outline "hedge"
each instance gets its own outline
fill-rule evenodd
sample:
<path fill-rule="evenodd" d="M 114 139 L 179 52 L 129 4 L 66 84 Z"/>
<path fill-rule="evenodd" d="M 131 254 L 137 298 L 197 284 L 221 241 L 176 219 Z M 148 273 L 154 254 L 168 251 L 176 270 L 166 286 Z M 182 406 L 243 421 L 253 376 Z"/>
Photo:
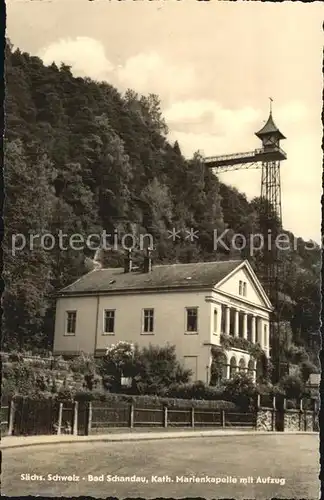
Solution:
<path fill-rule="evenodd" d="M 133 403 L 135 406 L 143 408 L 160 408 L 166 406 L 170 408 L 174 407 L 184 409 L 193 407 L 197 408 L 235 410 L 239 408 L 231 401 L 217 400 L 203 400 L 172 398 L 146 395 L 140 396 L 132 396 L 125 394 L 106 393 L 97 391 L 89 392 L 91 391 L 83 391 L 75 394 L 75 400 L 80 401 L 98 401 L 105 402 L 112 405 L 128 404 Z"/>

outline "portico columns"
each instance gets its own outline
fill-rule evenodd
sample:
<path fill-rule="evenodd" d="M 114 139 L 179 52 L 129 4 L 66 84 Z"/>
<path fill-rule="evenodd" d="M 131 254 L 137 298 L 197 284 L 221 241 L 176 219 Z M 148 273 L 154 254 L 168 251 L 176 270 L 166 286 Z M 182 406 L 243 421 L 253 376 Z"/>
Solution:
<path fill-rule="evenodd" d="M 239 336 L 239 311 L 237 310 L 235 310 L 235 314 L 234 331 L 234 336 L 237 337 Z"/>
<path fill-rule="evenodd" d="M 254 345 L 256 342 L 256 318 L 253 314 L 252 318 L 251 327 L 251 341 Z"/>
<path fill-rule="evenodd" d="M 246 339 L 247 339 L 247 313 L 243 313 L 243 338 Z"/>
<path fill-rule="evenodd" d="M 264 320 L 261 318 L 259 318 L 258 333 L 258 337 L 260 340 L 260 345 L 263 350 L 264 348 Z"/>
<path fill-rule="evenodd" d="M 230 331 L 230 309 L 227 305 L 226 307 L 225 312 L 225 334 L 228 335 L 229 335 Z"/>

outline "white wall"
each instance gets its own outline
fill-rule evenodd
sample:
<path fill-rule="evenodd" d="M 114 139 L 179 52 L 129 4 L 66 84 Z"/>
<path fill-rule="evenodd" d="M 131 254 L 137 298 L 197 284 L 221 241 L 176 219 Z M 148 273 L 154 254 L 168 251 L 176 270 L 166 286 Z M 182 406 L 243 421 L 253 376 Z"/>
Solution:
<path fill-rule="evenodd" d="M 56 306 L 56 314 L 55 327 L 54 346 L 53 350 L 54 354 L 67 353 L 75 354 L 82 351 L 88 353 L 93 353 L 94 349 L 94 343 L 96 328 L 97 297 L 82 297 L 74 298 L 70 297 L 68 298 L 58 298 Z M 76 323 L 76 333 L 74 336 L 70 335 L 66 335 L 66 311 L 77 310 Z"/>
<path fill-rule="evenodd" d="M 176 352 L 179 360 L 184 361 L 184 356 L 197 356 L 197 379 L 206 380 L 207 367 L 210 363 L 210 348 L 203 343 L 211 343 L 211 315 L 212 309 L 210 303 L 205 301 L 206 292 L 171 292 L 167 293 L 154 293 L 106 296 L 84 298 L 62 298 L 58 299 L 54 349 L 54 353 L 84 351 L 89 353 L 102 352 L 110 345 L 122 341 L 137 343 L 141 347 L 151 344 L 163 346 L 169 344 L 176 345 Z M 186 334 L 186 307 L 198 307 L 198 334 Z M 65 336 L 65 316 L 67 310 L 77 310 L 77 327 L 75 336 Z M 154 334 L 142 333 L 142 311 L 149 308 L 154 309 Z M 104 334 L 104 309 L 115 309 L 115 334 Z"/>

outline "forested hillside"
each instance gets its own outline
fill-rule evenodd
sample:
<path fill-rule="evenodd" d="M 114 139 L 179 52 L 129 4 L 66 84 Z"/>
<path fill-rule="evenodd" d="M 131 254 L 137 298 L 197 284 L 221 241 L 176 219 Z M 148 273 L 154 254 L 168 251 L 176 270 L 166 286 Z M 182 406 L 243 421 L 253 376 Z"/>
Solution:
<path fill-rule="evenodd" d="M 40 59 L 12 49 L 8 43 L 6 51 L 6 112 L 5 179 L 6 187 L 5 218 L 6 234 L 4 246 L 5 254 L 4 337 L 6 346 L 51 348 L 54 317 L 54 292 L 76 279 L 91 268 L 94 251 L 88 250 L 60 249 L 58 243 L 50 250 L 43 249 L 39 238 L 35 238 L 31 247 L 28 235 L 49 233 L 58 238 L 58 231 L 67 235 L 100 233 L 104 230 L 120 235 L 131 232 L 138 234 L 150 233 L 154 239 L 154 262 L 213 260 L 239 256 L 239 251 L 214 250 L 214 229 L 220 233 L 227 228 L 247 236 L 260 230 L 260 200 L 248 201 L 244 194 L 220 182 L 203 164 L 198 154 L 188 161 L 183 157 L 178 143 L 172 144 L 168 141 L 167 125 L 162 116 L 159 99 L 157 95 L 141 96 L 130 90 L 123 94 L 109 84 L 74 77 L 67 65 L 45 67 Z M 282 290 L 295 301 L 292 323 L 294 342 L 308 344 L 308 339 L 318 330 L 320 302 L 319 280 L 320 268 L 320 249 L 306 250 L 304 240 L 298 238 L 298 249 L 282 252 L 285 272 Z M 199 230 L 199 238 L 192 242 L 183 238 L 172 241 L 168 232 L 171 228 Z M 104 265 L 119 265 L 123 256 L 121 250 L 105 252 L 101 257 Z M 12 239 L 17 233 L 26 236 L 26 247 L 12 254 Z M 250 261 L 257 271 L 260 260 L 257 255 Z M 23 240 L 16 237 L 16 247 Z"/>

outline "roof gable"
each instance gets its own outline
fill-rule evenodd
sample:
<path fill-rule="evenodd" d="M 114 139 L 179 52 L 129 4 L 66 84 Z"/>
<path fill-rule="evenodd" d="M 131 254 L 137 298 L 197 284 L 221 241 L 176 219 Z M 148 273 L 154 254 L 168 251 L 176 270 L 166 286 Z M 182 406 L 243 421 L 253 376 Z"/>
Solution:
<path fill-rule="evenodd" d="M 230 261 L 204 262 L 185 264 L 159 265 L 153 267 L 151 272 L 145 273 L 141 271 L 137 271 L 125 273 L 123 268 L 114 268 L 94 270 L 78 279 L 78 280 L 60 291 L 60 296 L 67 295 L 82 294 L 82 295 L 114 292 L 150 290 L 187 289 L 200 287 L 201 288 L 212 289 L 214 285 L 222 280 L 236 268 L 242 264 L 242 260 L 232 260 Z"/>
<path fill-rule="evenodd" d="M 238 296 L 239 294 L 239 282 L 243 281 L 247 283 L 247 296 L 241 296 L 242 300 L 246 300 L 254 304 L 271 310 L 273 307 L 266 293 L 248 261 L 246 260 L 214 286 L 217 290 L 226 294 Z"/>

